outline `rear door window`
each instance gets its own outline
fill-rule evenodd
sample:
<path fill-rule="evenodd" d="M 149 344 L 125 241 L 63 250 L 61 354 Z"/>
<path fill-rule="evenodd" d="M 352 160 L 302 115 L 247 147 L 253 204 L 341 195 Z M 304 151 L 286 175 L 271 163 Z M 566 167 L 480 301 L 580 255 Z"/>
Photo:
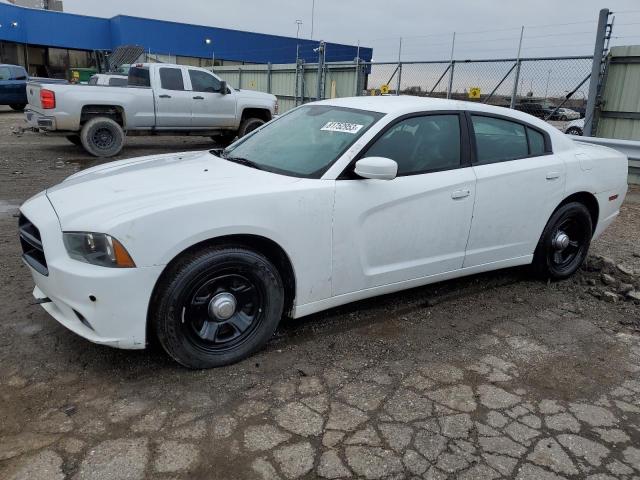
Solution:
<path fill-rule="evenodd" d="M 527 137 L 524 125 L 507 120 L 492 117 L 472 115 L 472 121 L 475 138 L 477 157 L 477 163 L 481 165 L 517 159 L 527 157 L 529 153 Z"/>
<path fill-rule="evenodd" d="M 133 86 L 146 87 L 150 87 L 150 78 L 149 69 L 140 67 L 132 67 L 129 71 L 128 81 L 128 85 Z"/>
<path fill-rule="evenodd" d="M 0 67 L 0 81 L 5 80 L 9 80 L 12 78 L 11 74 L 11 70 L 7 67 Z"/>
<path fill-rule="evenodd" d="M 160 68 L 159 71 L 161 83 L 161 88 L 167 90 L 181 91 L 184 90 L 184 83 L 183 79 L 182 70 L 178 68 Z"/>

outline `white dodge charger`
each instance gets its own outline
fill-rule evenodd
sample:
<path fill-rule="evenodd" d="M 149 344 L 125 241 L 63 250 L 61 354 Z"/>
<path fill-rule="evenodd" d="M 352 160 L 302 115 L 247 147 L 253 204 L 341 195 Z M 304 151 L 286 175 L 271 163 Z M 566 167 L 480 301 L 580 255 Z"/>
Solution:
<path fill-rule="evenodd" d="M 201 368 L 225 365 L 246 357 L 267 343 L 284 315 L 297 318 L 353 301 L 475 273 L 527 264 L 545 278 L 562 279 L 572 275 L 583 262 L 590 244 L 617 216 L 627 190 L 627 157 L 608 148 L 578 144 L 544 122 L 521 112 L 474 103 L 410 97 L 358 97 L 317 102 L 296 108 L 221 151 L 152 156 L 119 161 L 84 170 L 28 200 L 21 208 L 19 227 L 24 259 L 36 284 L 34 295 L 45 310 L 66 327 L 93 342 L 128 349 L 143 348 L 154 335 L 170 356 L 186 367 Z"/>

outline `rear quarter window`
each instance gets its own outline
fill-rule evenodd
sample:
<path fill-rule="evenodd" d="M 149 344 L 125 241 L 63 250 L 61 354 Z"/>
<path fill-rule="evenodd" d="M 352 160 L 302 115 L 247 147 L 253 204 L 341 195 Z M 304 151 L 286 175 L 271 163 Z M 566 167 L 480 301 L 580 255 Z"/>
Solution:
<path fill-rule="evenodd" d="M 128 81 L 128 85 L 132 86 L 147 87 L 151 86 L 149 69 L 140 67 L 132 67 L 129 71 Z"/>
<path fill-rule="evenodd" d="M 12 78 L 11 75 L 11 70 L 7 67 L 0 67 L 0 81 L 5 80 L 9 80 Z"/>

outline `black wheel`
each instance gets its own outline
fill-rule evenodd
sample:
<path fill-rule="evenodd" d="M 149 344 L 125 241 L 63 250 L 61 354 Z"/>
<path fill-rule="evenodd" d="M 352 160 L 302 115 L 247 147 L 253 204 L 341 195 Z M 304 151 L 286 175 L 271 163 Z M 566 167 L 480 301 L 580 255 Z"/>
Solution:
<path fill-rule="evenodd" d="M 264 120 L 257 118 L 248 118 L 243 120 L 238 131 L 238 137 L 242 137 L 262 126 L 265 122 Z"/>
<path fill-rule="evenodd" d="M 213 247 L 181 258 L 164 274 L 151 301 L 150 321 L 160 343 L 166 352 L 179 363 L 186 367 L 197 369 L 222 366 L 242 360 L 265 345 L 276 329 L 283 313 L 284 297 L 283 284 L 278 271 L 268 259 L 259 253 L 240 247 Z"/>
<path fill-rule="evenodd" d="M 77 146 L 82 146 L 82 142 L 80 136 L 78 135 L 69 135 L 65 137 L 69 142 Z"/>
<path fill-rule="evenodd" d="M 581 131 L 583 130 L 578 127 L 571 127 L 564 133 L 571 135 L 573 135 L 582 136 L 583 132 Z"/>
<path fill-rule="evenodd" d="M 15 111 L 23 111 L 26 106 L 26 104 L 13 104 L 9 106 L 11 107 L 10 108 Z"/>
<path fill-rule="evenodd" d="M 569 119 L 565 116 L 567 115 L 562 115 L 560 118 L 561 121 L 566 121 Z"/>
<path fill-rule="evenodd" d="M 582 203 L 573 202 L 561 206 L 553 213 L 544 230 L 536 248 L 532 265 L 535 273 L 541 276 L 554 279 L 565 279 L 575 273 L 586 257 L 592 236 L 592 221 L 590 213 Z"/>
<path fill-rule="evenodd" d="M 122 150 L 124 143 L 124 132 L 121 126 L 111 118 L 105 117 L 96 117 L 89 120 L 83 127 L 80 134 L 82 145 L 86 151 L 95 156 L 100 157 L 111 157 L 116 155 Z"/>

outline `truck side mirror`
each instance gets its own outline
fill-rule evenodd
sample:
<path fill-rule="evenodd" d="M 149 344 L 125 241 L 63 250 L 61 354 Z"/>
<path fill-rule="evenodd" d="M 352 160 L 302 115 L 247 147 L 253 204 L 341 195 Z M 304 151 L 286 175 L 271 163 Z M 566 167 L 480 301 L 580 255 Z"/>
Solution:
<path fill-rule="evenodd" d="M 219 93 L 223 95 L 225 95 L 228 93 L 228 89 L 227 82 L 223 80 L 220 83 L 220 88 Z"/>

